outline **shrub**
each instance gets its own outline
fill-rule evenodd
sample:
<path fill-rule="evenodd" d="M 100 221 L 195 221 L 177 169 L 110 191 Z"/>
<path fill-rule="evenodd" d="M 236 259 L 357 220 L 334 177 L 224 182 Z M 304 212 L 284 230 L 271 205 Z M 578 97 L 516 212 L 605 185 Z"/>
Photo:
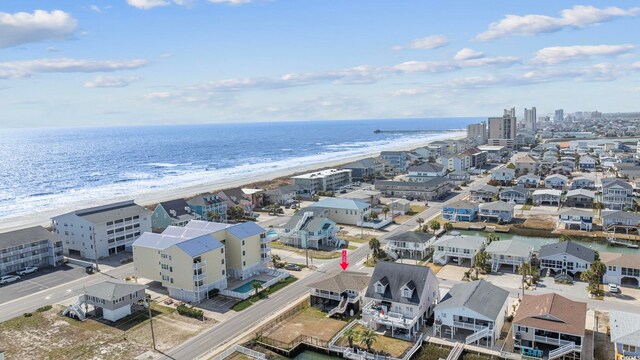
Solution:
<path fill-rule="evenodd" d="M 24 313 L 23 316 L 26 317 L 31 317 L 34 315 L 31 313 Z"/>
<path fill-rule="evenodd" d="M 505 320 L 508 322 L 512 322 L 514 318 L 514 315 L 510 315 L 508 316 L 507 316 Z"/>
<path fill-rule="evenodd" d="M 202 319 L 204 315 L 203 311 L 192 307 L 190 307 L 185 304 L 180 304 L 177 308 L 178 313 L 181 315 L 198 319 Z"/>
<path fill-rule="evenodd" d="M 36 310 L 36 311 L 41 313 L 44 312 L 48 311 L 48 310 L 52 309 L 52 305 L 48 305 L 41 307 Z"/>

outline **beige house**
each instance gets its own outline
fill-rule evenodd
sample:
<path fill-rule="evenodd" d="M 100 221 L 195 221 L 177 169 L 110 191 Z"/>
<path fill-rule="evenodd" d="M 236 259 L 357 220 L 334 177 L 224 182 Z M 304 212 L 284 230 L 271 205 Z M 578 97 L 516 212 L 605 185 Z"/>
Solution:
<path fill-rule="evenodd" d="M 525 155 L 515 160 L 514 163 L 516 169 L 519 174 L 533 174 L 537 168 L 537 161 L 529 155 Z"/>

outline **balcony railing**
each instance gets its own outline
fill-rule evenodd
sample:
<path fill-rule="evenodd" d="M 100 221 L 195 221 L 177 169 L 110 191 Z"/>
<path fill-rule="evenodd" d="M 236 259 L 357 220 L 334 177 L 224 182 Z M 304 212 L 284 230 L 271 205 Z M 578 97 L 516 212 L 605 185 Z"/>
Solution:
<path fill-rule="evenodd" d="M 553 345 L 562 346 L 570 344 L 574 344 L 574 342 L 560 339 L 559 338 L 542 336 L 538 335 L 534 335 L 534 341 L 536 342 L 540 342 Z M 581 351 L 581 346 L 579 345 L 575 345 L 576 352 L 577 351 Z"/>
<path fill-rule="evenodd" d="M 194 262 L 192 268 L 195 269 L 201 269 L 205 267 L 205 264 L 202 262 Z"/>
<path fill-rule="evenodd" d="M 205 279 L 206 275 L 205 273 L 203 273 L 199 274 L 193 275 L 193 280 L 196 281 L 202 280 Z"/>
<path fill-rule="evenodd" d="M 453 323 L 454 327 L 461 328 L 469 330 L 478 331 L 488 327 L 493 329 L 493 324 L 483 325 L 466 322 L 454 321 Z"/>

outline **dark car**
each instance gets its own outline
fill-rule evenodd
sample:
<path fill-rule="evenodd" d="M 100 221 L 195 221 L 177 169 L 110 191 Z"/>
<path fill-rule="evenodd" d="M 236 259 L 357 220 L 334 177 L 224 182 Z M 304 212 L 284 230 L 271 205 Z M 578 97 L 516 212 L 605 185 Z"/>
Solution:
<path fill-rule="evenodd" d="M 296 264 L 288 263 L 290 264 L 287 264 L 283 267 L 287 270 L 296 271 L 301 271 L 301 267 Z"/>
<path fill-rule="evenodd" d="M 87 274 L 93 274 L 94 272 L 94 267 L 92 266 L 87 266 L 85 269 Z"/>

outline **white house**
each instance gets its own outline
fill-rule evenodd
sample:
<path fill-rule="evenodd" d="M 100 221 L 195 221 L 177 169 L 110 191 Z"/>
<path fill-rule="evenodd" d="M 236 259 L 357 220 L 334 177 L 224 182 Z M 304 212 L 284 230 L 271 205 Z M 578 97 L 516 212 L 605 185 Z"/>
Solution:
<path fill-rule="evenodd" d="M 455 235 L 446 235 L 432 243 L 431 247 L 434 249 L 433 262 L 444 265 L 452 261 L 460 266 L 467 259 L 472 267 L 475 263 L 475 255 L 483 249 L 485 244 L 485 238 L 477 236 Z"/>
<path fill-rule="evenodd" d="M 363 220 L 371 211 L 371 205 L 365 202 L 346 198 L 326 198 L 319 201 L 312 205 L 314 207 L 328 210 L 328 217 L 332 220 L 339 224 L 355 225 L 359 225 Z"/>
<path fill-rule="evenodd" d="M 611 340 L 614 344 L 615 354 L 615 360 L 634 359 L 640 358 L 640 314 L 611 310 L 609 313 L 609 318 L 610 336 Z"/>
<path fill-rule="evenodd" d="M 564 189 L 568 182 L 568 178 L 566 176 L 559 174 L 554 174 L 546 177 L 544 181 L 545 188 L 550 189 Z"/>
<path fill-rule="evenodd" d="M 499 181 L 503 183 L 508 183 L 512 182 L 515 178 L 516 177 L 515 172 L 515 170 L 507 168 L 498 168 L 500 169 L 493 170 L 491 173 L 491 179 L 497 181 Z"/>
<path fill-rule="evenodd" d="M 605 209 L 618 210 L 625 210 L 633 208 L 634 199 L 633 190 L 633 186 L 624 180 L 615 178 L 606 178 L 602 180 L 602 192 L 601 201 Z"/>
<path fill-rule="evenodd" d="M 338 247 L 341 243 L 337 235 L 339 228 L 336 223 L 327 216 L 330 210 L 318 208 L 309 207 L 300 209 L 297 213 L 293 215 L 289 221 L 278 229 L 280 241 L 285 244 L 305 249 L 312 248 L 318 249 L 324 246 Z"/>
<path fill-rule="evenodd" d="M 571 229 L 572 225 L 577 225 L 580 230 L 592 231 L 594 214 L 592 211 L 571 208 L 560 211 L 558 214 L 558 224 L 559 226 L 563 225 L 565 229 Z"/>
<path fill-rule="evenodd" d="M 430 243 L 434 237 L 431 233 L 411 231 L 406 231 L 391 236 L 387 238 L 387 252 L 392 258 L 397 259 L 398 257 L 402 258 L 423 259 L 427 254 Z"/>
<path fill-rule="evenodd" d="M 512 202 L 518 204 L 525 204 L 529 198 L 529 190 L 520 186 L 513 186 L 515 187 L 505 188 L 501 191 L 499 196 L 500 200 L 507 202 Z"/>
<path fill-rule="evenodd" d="M 523 175 L 518 177 L 516 183 L 520 186 L 528 188 L 537 188 L 540 183 L 540 177 L 537 175 L 533 175 L 533 173 L 525 175 Z"/>
<path fill-rule="evenodd" d="M 585 170 L 594 169 L 596 165 L 596 160 L 593 158 L 587 155 L 580 157 L 579 162 L 579 166 L 580 170 Z"/>
<path fill-rule="evenodd" d="M 391 262 L 381 261 L 377 262 L 364 298 L 364 305 L 362 313 L 362 320 L 369 327 L 375 329 L 382 327 L 391 329 L 391 336 L 413 339 L 422 328 L 426 321 L 432 315 L 434 306 L 440 297 L 438 281 L 431 269 L 425 266 L 413 265 Z"/>
<path fill-rule="evenodd" d="M 433 336 L 445 337 L 444 327 L 448 328 L 450 337 L 463 336 L 466 344 L 478 344 L 483 340 L 487 347 L 492 347 L 499 338 L 505 319 L 508 315 L 508 304 L 509 292 L 483 280 L 454 285 L 436 306 L 434 312 L 434 319 Z"/>
<path fill-rule="evenodd" d="M 579 189 L 583 189 L 594 190 L 596 187 L 595 183 L 595 179 L 583 176 L 577 176 L 572 179 L 569 189 L 572 190 Z"/>
<path fill-rule="evenodd" d="M 419 182 L 429 180 L 434 177 L 443 177 L 446 173 L 445 167 L 439 164 L 431 163 L 424 163 L 424 164 L 412 166 L 408 168 L 408 177 L 410 181 L 417 181 Z"/>
<path fill-rule="evenodd" d="M 543 271 L 550 269 L 556 273 L 576 275 L 589 269 L 595 258 L 595 251 L 571 241 L 558 242 L 560 243 L 549 244 L 542 246 L 539 252 L 540 268 Z"/>
<path fill-rule="evenodd" d="M 542 205 L 559 206 L 560 204 L 562 192 L 561 190 L 551 189 L 537 189 L 532 194 L 533 205 Z"/>
<path fill-rule="evenodd" d="M 603 229 L 608 231 L 617 228 L 624 228 L 627 232 L 630 230 L 634 230 L 640 227 L 640 214 L 618 210 L 606 210 L 601 212 L 602 224 Z"/>
<path fill-rule="evenodd" d="M 533 247 L 527 243 L 515 240 L 501 240 L 499 241 L 493 241 L 487 246 L 485 250 L 491 257 L 491 268 L 493 272 L 499 271 L 500 267 L 503 265 L 511 266 L 514 273 L 516 272 L 518 266 L 530 262 L 533 251 Z"/>
<path fill-rule="evenodd" d="M 603 252 L 600 256 L 601 261 L 607 268 L 605 275 L 603 277 L 603 283 L 607 284 L 610 283 L 638 288 L 640 285 L 640 255 L 624 253 L 615 253 Z"/>
<path fill-rule="evenodd" d="M 484 203 L 479 205 L 479 209 L 478 216 L 481 221 L 489 220 L 490 221 L 509 223 L 513 220 L 514 214 L 515 204 L 502 201 L 495 201 L 497 202 Z"/>

